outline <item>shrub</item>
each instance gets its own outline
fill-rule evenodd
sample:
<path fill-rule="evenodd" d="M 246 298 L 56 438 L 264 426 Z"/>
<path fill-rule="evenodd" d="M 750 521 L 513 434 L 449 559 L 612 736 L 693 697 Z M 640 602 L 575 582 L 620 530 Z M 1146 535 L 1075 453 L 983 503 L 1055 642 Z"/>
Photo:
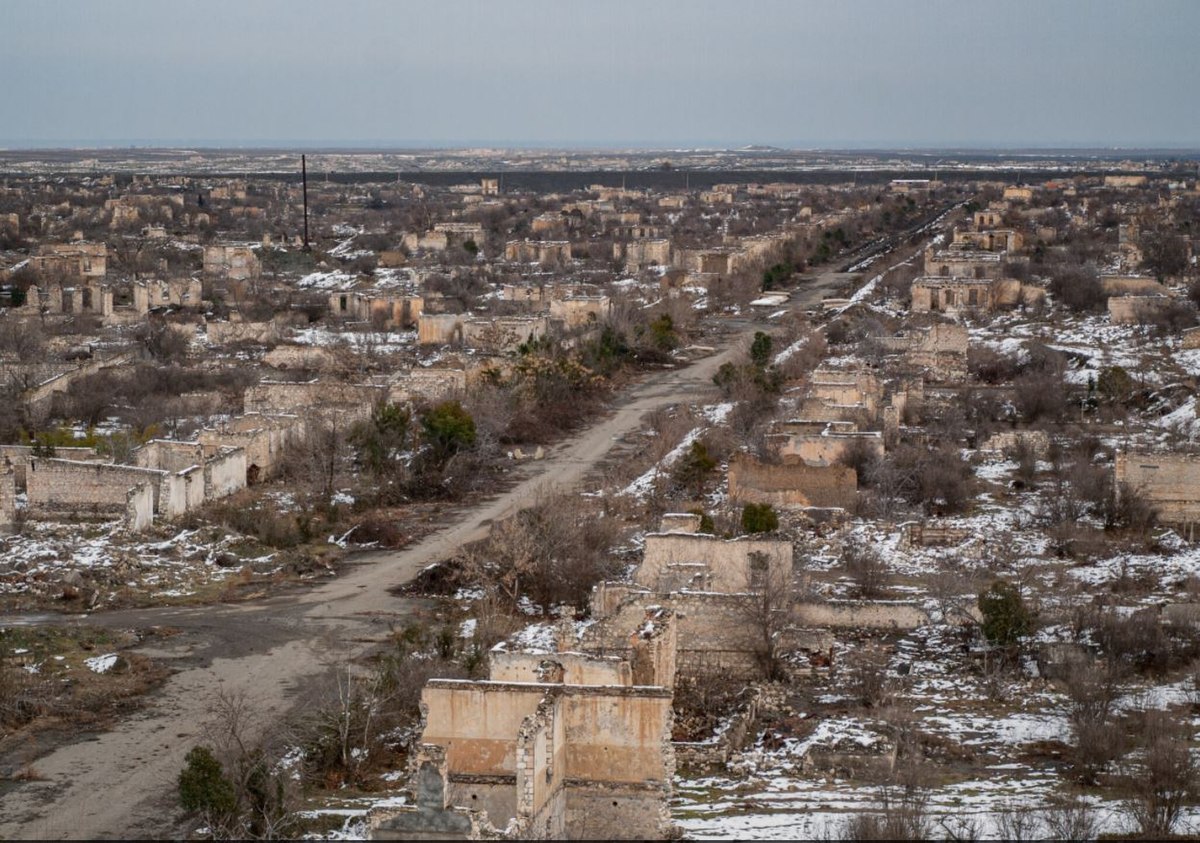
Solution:
<path fill-rule="evenodd" d="M 201 745 L 190 750 L 185 758 L 185 766 L 178 777 L 178 788 L 181 805 L 186 811 L 203 815 L 207 821 L 219 822 L 233 814 L 237 806 L 237 799 L 233 784 L 225 775 L 221 764 L 209 749 Z"/>
<path fill-rule="evenodd" d="M 750 357 L 753 365 L 760 369 L 764 369 L 770 361 L 773 342 L 771 336 L 761 331 L 756 331 L 749 350 Z"/>
<path fill-rule="evenodd" d="M 438 404 L 422 413 L 421 422 L 426 441 L 432 447 L 438 461 L 443 463 L 460 450 L 474 445 L 476 440 L 476 427 L 473 419 L 458 401 L 450 400 Z"/>
<path fill-rule="evenodd" d="M 749 534 L 767 533 L 778 529 L 779 523 L 778 517 L 771 504 L 764 504 L 746 503 L 743 509 L 741 520 L 742 532 Z"/>
<path fill-rule="evenodd" d="M 982 630 L 986 639 L 995 646 L 1008 647 L 1016 645 L 1021 638 L 1031 633 L 1034 625 L 1034 616 L 1023 600 L 1017 587 L 1005 581 L 997 580 L 979 595 L 977 604 L 983 617 Z"/>
<path fill-rule="evenodd" d="M 707 479 L 711 476 L 717 465 L 717 460 L 710 455 L 706 444 L 701 441 L 693 441 L 687 453 L 678 462 L 673 473 L 675 482 L 693 491 L 698 498 L 703 495 Z"/>
<path fill-rule="evenodd" d="M 1059 270 L 1051 278 L 1049 289 L 1057 301 L 1069 309 L 1080 312 L 1098 311 L 1104 308 L 1107 298 L 1100 283 L 1098 275 L 1094 269 L 1082 267 L 1072 267 Z"/>

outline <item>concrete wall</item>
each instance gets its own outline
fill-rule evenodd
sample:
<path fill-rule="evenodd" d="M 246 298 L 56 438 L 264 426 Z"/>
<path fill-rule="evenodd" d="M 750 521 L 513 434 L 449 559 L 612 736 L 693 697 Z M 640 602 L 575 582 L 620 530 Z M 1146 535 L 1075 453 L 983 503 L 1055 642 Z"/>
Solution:
<path fill-rule="evenodd" d="M 801 463 L 774 465 L 760 463 L 749 457 L 742 456 L 731 462 L 728 474 L 729 494 L 732 499 L 744 502 L 767 503 L 785 508 L 790 506 L 853 509 L 856 501 L 857 479 L 854 469 L 840 465 L 812 466 Z"/>
<path fill-rule="evenodd" d="M 687 583 L 679 583 L 676 570 L 683 568 L 688 575 L 695 569 L 703 574 L 704 584 L 699 590 L 733 593 L 747 592 L 751 587 L 751 554 L 761 554 L 767 558 L 769 582 L 790 581 L 793 559 L 791 541 L 752 539 L 723 540 L 706 534 L 661 533 L 646 535 L 643 561 L 634 574 L 634 582 L 658 591 L 673 591 Z"/>

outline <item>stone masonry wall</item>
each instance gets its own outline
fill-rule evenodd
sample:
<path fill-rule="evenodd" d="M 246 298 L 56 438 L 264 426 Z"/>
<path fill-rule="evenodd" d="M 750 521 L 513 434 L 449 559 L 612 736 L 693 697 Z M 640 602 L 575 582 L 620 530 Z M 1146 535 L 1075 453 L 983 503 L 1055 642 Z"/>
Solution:
<path fill-rule="evenodd" d="M 779 465 L 763 464 L 745 457 L 732 461 L 728 472 L 729 496 L 736 500 L 770 504 L 783 507 L 791 506 L 854 509 L 857 489 L 857 477 L 854 469 L 841 465 L 811 466 L 800 463 Z"/>

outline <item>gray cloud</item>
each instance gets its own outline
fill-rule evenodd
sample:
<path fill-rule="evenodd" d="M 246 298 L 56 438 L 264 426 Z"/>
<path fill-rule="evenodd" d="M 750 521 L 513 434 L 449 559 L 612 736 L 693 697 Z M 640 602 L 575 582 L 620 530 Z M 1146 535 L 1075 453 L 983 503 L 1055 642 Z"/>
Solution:
<path fill-rule="evenodd" d="M 867 145 L 1163 144 L 1200 146 L 1200 110 L 1193 106 L 1200 65 L 1194 45 L 1200 5 L 1189 0 L 1019 0 L 996 4 L 912 0 L 707 2 L 703 0 L 442 2 L 263 0 L 109 0 L 93 3 L 58 0 L 0 0 L 0 115 L 0 142 L 57 141 L 279 140 L 383 143 L 478 142 Z"/>

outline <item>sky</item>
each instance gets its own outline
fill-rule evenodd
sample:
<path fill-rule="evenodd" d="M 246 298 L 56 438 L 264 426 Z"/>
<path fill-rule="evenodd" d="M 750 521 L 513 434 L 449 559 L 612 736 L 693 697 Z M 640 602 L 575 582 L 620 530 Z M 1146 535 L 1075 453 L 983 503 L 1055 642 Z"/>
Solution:
<path fill-rule="evenodd" d="M 215 145 L 726 147 L 759 144 L 798 148 L 1096 146 L 1200 147 L 1200 0 L 593 0 L 0 0 L 0 146 Z"/>

